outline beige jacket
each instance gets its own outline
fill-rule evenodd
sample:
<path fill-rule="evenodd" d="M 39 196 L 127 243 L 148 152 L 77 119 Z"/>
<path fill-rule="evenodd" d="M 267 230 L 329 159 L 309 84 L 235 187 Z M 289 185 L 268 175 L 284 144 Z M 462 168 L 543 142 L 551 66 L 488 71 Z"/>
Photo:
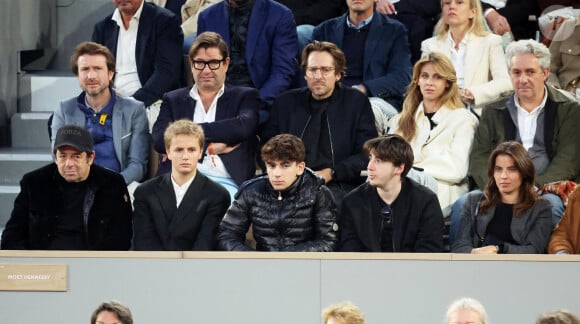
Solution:
<path fill-rule="evenodd" d="M 565 89 L 568 84 L 573 80 L 580 77 L 580 16 L 576 20 L 576 26 L 573 33 L 561 41 L 553 41 L 550 46 L 551 58 L 551 64 L 550 68 L 551 72 L 548 79 L 548 84 L 555 86 L 558 88 Z"/>
<path fill-rule="evenodd" d="M 490 34 L 484 37 L 478 36 L 468 32 L 465 37 L 467 41 L 467 46 L 465 58 L 465 88 L 471 91 L 475 99 L 475 106 L 481 106 L 499 98 L 501 94 L 512 90 L 512 86 L 508 71 L 505 55 L 502 46 L 502 37 L 492 34 Z M 447 35 L 442 39 L 435 36 L 427 39 L 422 42 L 421 50 L 423 56 L 430 52 L 441 52 L 449 58 L 451 58 L 451 47 Z"/>
<path fill-rule="evenodd" d="M 193 34 L 197 32 L 197 22 L 199 13 L 210 6 L 222 1 L 220 0 L 187 0 L 183 6 L 181 11 L 182 15 L 182 20 L 183 22 L 181 26 L 185 37 L 186 36 Z"/>
<path fill-rule="evenodd" d="M 199 13 L 203 10 L 212 5 L 221 1 L 222 0 L 187 0 L 184 4 L 181 9 L 182 23 L 181 27 L 185 36 L 188 36 L 197 32 L 197 22 Z M 161 7 L 165 7 L 166 1 L 168 0 L 147 0 L 148 2 L 152 2 Z"/>

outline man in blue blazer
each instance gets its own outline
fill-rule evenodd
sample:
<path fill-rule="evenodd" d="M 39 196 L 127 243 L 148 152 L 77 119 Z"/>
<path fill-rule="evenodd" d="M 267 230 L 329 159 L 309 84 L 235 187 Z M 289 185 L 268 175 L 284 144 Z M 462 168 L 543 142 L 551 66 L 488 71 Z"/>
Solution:
<path fill-rule="evenodd" d="M 65 125 L 77 125 L 86 128 L 94 137 L 95 164 L 112 170 L 121 174 L 127 184 L 140 180 L 146 175 L 150 142 L 149 129 L 143 103 L 132 99 L 117 96 L 111 88 L 111 81 L 115 72 L 115 60 L 112 54 L 105 46 L 92 42 L 83 42 L 75 48 L 71 62 L 72 71 L 77 75 L 82 92 L 79 96 L 61 102 L 60 107 L 55 110 L 51 126 L 52 140 L 53 145 L 58 130 Z"/>
<path fill-rule="evenodd" d="M 198 35 L 191 48 L 189 54 L 191 69 L 195 83 L 193 87 L 187 87 L 169 92 L 164 96 L 160 114 L 153 128 L 152 134 L 154 148 L 159 154 L 164 154 L 166 150 L 163 135 L 170 122 L 181 119 L 192 120 L 203 128 L 206 138 L 206 145 L 203 149 L 202 160 L 198 167 L 200 172 L 222 185 L 230 192 L 232 198 L 241 184 L 255 175 L 255 157 L 257 146 L 257 130 L 260 110 L 265 106 L 256 89 L 245 87 L 225 86 L 224 83 L 230 60 L 226 43 L 216 32 L 206 32 Z M 168 173 L 170 164 L 163 155 L 157 174 Z"/>
<path fill-rule="evenodd" d="M 183 35 L 178 18 L 168 10 L 142 0 L 133 0 L 129 1 L 113 0 L 116 10 L 94 26 L 92 41 L 105 45 L 116 57 L 118 70 L 115 79 L 115 91 L 124 96 L 131 96 L 140 101 L 147 107 L 160 100 L 165 92 L 178 88 L 181 84 L 182 75 L 181 71 L 183 59 L 182 54 Z M 123 42 L 119 43 L 120 38 Z"/>
<path fill-rule="evenodd" d="M 199 14 L 197 32 L 212 31 L 220 34 L 230 48 L 231 58 L 230 69 L 227 76 L 228 85 L 248 86 L 257 88 L 261 96 L 269 105 L 273 103 L 275 97 L 290 87 L 296 67 L 295 62 L 297 51 L 297 39 L 296 28 L 292 12 L 284 6 L 272 0 L 225 0 L 206 9 Z"/>
<path fill-rule="evenodd" d="M 361 1 L 347 0 L 348 12 L 341 16 L 326 21 L 317 26 L 313 33 L 313 40 L 332 42 L 342 49 L 346 57 L 347 63 L 346 77 L 342 79 L 343 84 L 358 89 L 369 97 L 373 108 L 377 130 L 380 134 L 385 133 L 388 119 L 401 110 L 402 101 L 407 87 L 411 79 L 411 64 L 410 51 L 406 28 L 399 22 L 389 18 L 385 15 L 374 11 L 375 2 L 371 0 L 365 0 Z"/>

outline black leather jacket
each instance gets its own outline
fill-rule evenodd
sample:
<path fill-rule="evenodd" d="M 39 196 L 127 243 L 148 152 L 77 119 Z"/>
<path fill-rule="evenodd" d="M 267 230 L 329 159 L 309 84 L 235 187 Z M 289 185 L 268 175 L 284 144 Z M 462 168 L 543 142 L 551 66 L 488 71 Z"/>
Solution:
<path fill-rule="evenodd" d="M 338 225 L 336 225 L 337 211 L 331 192 L 324 184 L 324 180 L 307 168 L 301 177 L 297 179 L 294 184 L 284 191 L 275 191 L 270 184 L 267 175 L 262 176 L 244 183 L 237 194 L 236 199 L 221 222 L 218 235 L 219 247 L 224 250 L 233 251 L 249 251 L 253 250 L 245 243 L 245 235 L 250 225 L 253 225 L 253 234 L 256 241 L 256 251 L 277 251 L 318 252 L 333 251 L 337 240 Z"/>

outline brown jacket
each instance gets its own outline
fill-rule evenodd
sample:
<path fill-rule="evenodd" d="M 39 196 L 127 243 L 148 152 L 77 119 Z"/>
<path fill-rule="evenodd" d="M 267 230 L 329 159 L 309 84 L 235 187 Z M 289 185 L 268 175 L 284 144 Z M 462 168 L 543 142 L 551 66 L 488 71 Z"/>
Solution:
<path fill-rule="evenodd" d="M 567 207 L 563 215 L 561 220 L 552 233 L 548 248 L 548 253 L 554 254 L 561 250 L 566 250 L 571 254 L 580 254 L 580 186 L 577 186 L 576 188 L 569 198 Z"/>

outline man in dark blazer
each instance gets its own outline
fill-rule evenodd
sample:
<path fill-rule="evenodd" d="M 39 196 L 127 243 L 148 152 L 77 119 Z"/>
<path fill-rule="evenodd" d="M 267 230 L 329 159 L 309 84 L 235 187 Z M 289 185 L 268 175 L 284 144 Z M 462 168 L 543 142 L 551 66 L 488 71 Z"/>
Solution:
<path fill-rule="evenodd" d="M 159 100 L 165 92 L 178 88 L 181 84 L 182 75 L 181 71 L 183 59 L 182 52 L 183 37 L 178 18 L 168 10 L 143 0 L 133 0 L 127 1 L 113 0 L 116 10 L 94 26 L 92 41 L 105 45 L 115 55 L 117 62 L 117 72 L 115 78 L 115 90 L 123 96 L 133 97 L 142 102 L 147 108 Z M 124 40 L 121 45 L 118 40 Z M 132 67 L 136 68 L 136 76 L 135 71 Z"/>
<path fill-rule="evenodd" d="M 374 0 L 353 1 L 347 0 L 348 12 L 341 16 L 327 20 L 316 27 L 313 33 L 313 40 L 332 42 L 342 49 L 346 57 L 347 64 L 346 77 L 341 81 L 344 85 L 355 88 L 367 95 L 370 99 L 374 114 L 377 129 L 380 134 L 385 133 L 387 129 L 386 122 L 401 109 L 404 94 L 411 79 L 411 61 L 410 50 L 406 28 L 399 22 L 390 18 L 385 15 L 374 11 Z"/>
<path fill-rule="evenodd" d="M 203 153 L 202 149 L 205 141 L 203 131 L 201 127 L 188 120 L 180 120 L 171 124 L 164 133 L 167 155 L 172 165 L 171 173 L 159 176 L 144 183 L 135 190 L 134 213 L 134 235 L 133 242 L 135 250 L 160 250 L 173 251 L 192 250 L 209 251 L 215 249 L 216 239 L 216 233 L 221 220 L 230 204 L 230 198 L 226 190 L 197 171 L 197 163 Z"/>
<path fill-rule="evenodd" d="M 406 176 L 414 161 L 412 147 L 399 135 L 391 134 L 366 141 L 363 149 L 370 159 L 367 169 L 369 181 L 347 194 L 343 202 L 340 214 L 341 224 L 341 251 L 358 252 L 443 252 L 443 217 L 436 194 L 429 189 L 415 182 Z"/>
<path fill-rule="evenodd" d="M 327 185 L 331 190 L 338 206 L 345 194 L 364 181 L 360 174 L 369 160 L 362 153 L 362 146 L 365 141 L 377 136 L 372 112 L 369 101 L 361 92 L 351 88 L 341 86 L 339 82 L 343 77 L 345 69 L 345 56 L 335 44 L 315 41 L 305 47 L 302 54 L 302 66 L 308 87 L 287 91 L 276 99 L 262 136 L 265 141 L 278 134 L 287 133 L 300 137 L 304 141 L 306 148 L 305 165 L 324 178 Z"/>
<path fill-rule="evenodd" d="M 257 146 L 257 139 L 256 135 L 259 117 L 259 111 L 264 105 L 256 89 L 244 87 L 225 86 L 224 83 L 230 60 L 227 46 L 222 38 L 215 32 L 206 32 L 198 35 L 191 48 L 189 54 L 191 69 L 195 82 L 194 86 L 171 91 L 164 96 L 161 112 L 153 128 L 152 137 L 155 150 L 161 154 L 165 153 L 164 132 L 170 122 L 181 119 L 192 120 L 203 128 L 208 144 L 203 148 L 203 159 L 199 167 L 200 172 L 226 187 L 233 197 L 241 183 L 255 176 L 255 157 Z M 157 174 L 162 174 L 169 171 L 167 159 L 163 157 Z"/>
<path fill-rule="evenodd" d="M 221 35 L 230 49 L 231 56 L 231 67 L 227 77 L 227 83 L 233 85 L 254 87 L 258 89 L 263 100 L 269 104 L 273 102 L 275 97 L 290 87 L 295 71 L 295 57 L 297 53 L 297 40 L 296 27 L 292 13 L 289 9 L 273 0 L 225 0 L 202 11 L 199 16 L 197 32 L 213 31 Z"/>

